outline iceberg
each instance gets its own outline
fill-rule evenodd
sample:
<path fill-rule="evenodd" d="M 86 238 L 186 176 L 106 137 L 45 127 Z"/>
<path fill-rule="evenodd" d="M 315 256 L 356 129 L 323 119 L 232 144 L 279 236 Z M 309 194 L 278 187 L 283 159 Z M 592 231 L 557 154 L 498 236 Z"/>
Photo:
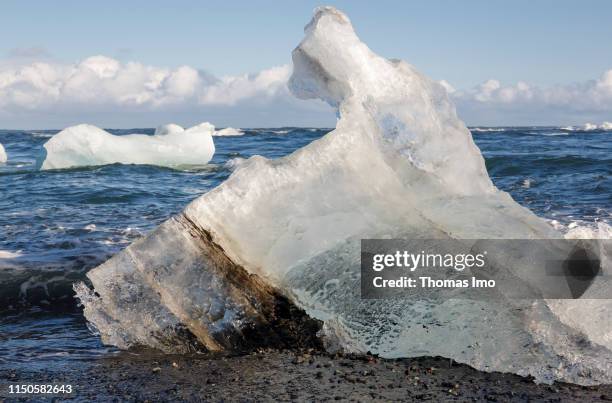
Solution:
<path fill-rule="evenodd" d="M 538 382 L 567 381 L 586 385 L 612 381 L 612 302 L 599 297 L 612 287 L 605 280 L 588 289 L 580 300 L 522 300 L 505 298 L 502 292 L 491 300 L 461 300 L 417 293 L 406 299 L 374 300 L 360 299 L 360 239 L 392 238 L 455 239 L 468 243 L 474 239 L 558 239 L 564 236 L 491 183 L 481 154 L 443 87 L 403 61 L 381 58 L 359 40 L 347 16 L 333 7 L 320 7 L 306 28 L 304 38 L 292 54 L 294 68 L 288 87 L 297 98 L 320 98 L 336 108 L 339 116 L 335 130 L 286 157 L 272 161 L 257 155 L 239 163 L 226 182 L 190 203 L 184 211 L 88 274 L 93 290 L 81 283 L 74 286 L 88 320 L 96 327 L 104 342 L 124 348 L 142 344 L 172 353 L 191 349 L 234 350 L 255 341 L 248 336 L 266 324 L 273 336 L 256 341 L 273 345 L 287 329 L 304 329 L 302 311 L 321 324 L 309 324 L 307 329 L 322 329 L 317 333 L 328 348 L 379 354 L 384 357 L 443 356 L 485 371 L 500 371 L 533 376 Z M 525 274 L 535 274 L 536 282 L 525 286 L 546 287 L 530 260 L 511 254 L 498 267 L 519 279 Z M 295 312 L 295 318 L 279 312 Z M 528 257 L 540 251 L 527 250 Z"/>
<path fill-rule="evenodd" d="M 6 152 L 2 144 L 0 144 L 0 163 L 6 163 L 8 159 Z"/>
<path fill-rule="evenodd" d="M 203 123 L 185 130 L 179 125 L 171 124 L 158 127 L 153 136 L 142 134 L 114 135 L 93 125 L 83 124 L 67 128 L 56 134 L 44 144 L 44 150 L 38 162 L 38 166 L 41 170 L 112 164 L 116 163 L 129 164 L 146 164 L 170 167 L 207 164 L 213 157 L 215 149 L 212 137 L 214 126 L 208 123 Z"/>
<path fill-rule="evenodd" d="M 223 129 L 215 131 L 213 135 L 214 136 L 240 136 L 244 134 L 242 130 L 230 127 L 228 127 Z"/>

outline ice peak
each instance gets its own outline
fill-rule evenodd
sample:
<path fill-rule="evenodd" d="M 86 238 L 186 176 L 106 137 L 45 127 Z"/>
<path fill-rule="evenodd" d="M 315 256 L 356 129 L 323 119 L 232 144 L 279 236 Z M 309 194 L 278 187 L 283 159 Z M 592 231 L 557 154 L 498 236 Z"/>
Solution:
<path fill-rule="evenodd" d="M 348 16 L 341 11 L 332 6 L 321 6 L 316 8 L 315 8 L 313 17 L 309 23 L 305 27 L 304 31 L 307 33 L 315 27 L 322 18 L 329 18 L 335 23 L 343 25 L 348 25 L 351 31 L 354 31 L 352 25 Z"/>
<path fill-rule="evenodd" d="M 465 124 L 457 117 L 455 108 L 443 86 L 426 77 L 404 61 L 389 60 L 374 53 L 358 38 L 348 18 L 343 13 L 332 7 L 322 7 L 315 10 L 315 15 L 305 29 L 305 37 L 292 54 L 294 68 L 289 84 L 290 91 L 300 99 L 319 98 L 336 108 L 345 122 L 360 123 L 365 136 L 371 138 L 383 152 L 391 158 L 398 155 L 413 168 L 433 175 L 450 191 L 464 194 L 487 193 L 494 190 L 485 168 L 484 161 L 473 141 Z"/>

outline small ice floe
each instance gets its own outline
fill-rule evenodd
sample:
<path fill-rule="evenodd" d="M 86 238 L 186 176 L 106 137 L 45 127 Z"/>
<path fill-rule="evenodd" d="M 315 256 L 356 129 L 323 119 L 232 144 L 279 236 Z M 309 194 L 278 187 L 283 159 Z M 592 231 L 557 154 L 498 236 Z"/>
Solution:
<path fill-rule="evenodd" d="M 45 143 L 43 153 L 39 158 L 38 165 L 40 169 L 59 169 L 84 166 L 92 166 L 118 163 L 125 164 L 145 164 L 172 167 L 184 165 L 204 165 L 212 159 L 215 149 L 212 137 L 214 126 L 208 123 L 203 123 L 185 130 L 179 125 L 171 124 L 158 127 L 153 136 L 144 134 L 114 135 L 93 125 L 83 124 L 67 128 L 55 135 Z"/>
<path fill-rule="evenodd" d="M 531 179 L 529 178 L 527 178 L 523 180 L 522 185 L 523 188 L 530 188 L 532 184 L 534 181 Z"/>
<path fill-rule="evenodd" d="M 19 257 L 23 255 L 22 254 L 21 251 L 17 251 L 13 252 L 12 251 L 0 250 L 0 259 L 14 259 Z"/>
<path fill-rule="evenodd" d="M 228 127 L 223 129 L 215 131 L 212 136 L 241 136 L 245 134 L 242 130 L 230 127 Z"/>
<path fill-rule="evenodd" d="M 6 163 L 8 159 L 7 156 L 6 152 L 2 144 L 0 144 L 0 163 Z"/>

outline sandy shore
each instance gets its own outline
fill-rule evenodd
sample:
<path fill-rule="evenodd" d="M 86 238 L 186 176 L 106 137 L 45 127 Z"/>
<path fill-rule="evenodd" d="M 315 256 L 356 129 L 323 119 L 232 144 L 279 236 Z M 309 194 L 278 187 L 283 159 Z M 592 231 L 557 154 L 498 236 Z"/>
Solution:
<path fill-rule="evenodd" d="M 538 385 L 529 379 L 510 374 L 484 373 L 442 358 L 428 358 L 385 360 L 370 356 L 329 355 L 310 351 L 299 352 L 263 350 L 249 355 L 237 356 L 172 356 L 147 353 L 134 354 L 125 352 L 112 357 L 49 371 L 0 371 L 0 399 L 7 401 L 18 400 L 8 394 L 8 384 L 71 384 L 75 391 L 70 395 L 56 396 L 59 400 L 86 401 L 323 401 L 329 400 L 352 401 L 408 401 L 421 400 L 444 401 L 574 401 L 579 402 L 612 400 L 612 385 L 587 387 L 557 383 L 553 385 Z M 49 401 L 51 396 L 38 397 L 34 400 Z M 31 401 L 32 397 L 18 399 Z"/>

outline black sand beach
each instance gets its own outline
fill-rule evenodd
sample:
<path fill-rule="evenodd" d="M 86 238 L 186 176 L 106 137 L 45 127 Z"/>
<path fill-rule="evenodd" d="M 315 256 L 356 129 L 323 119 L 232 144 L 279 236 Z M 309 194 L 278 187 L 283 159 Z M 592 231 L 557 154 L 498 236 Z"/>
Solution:
<path fill-rule="evenodd" d="M 115 401 L 119 402 L 236 401 L 428 401 L 561 402 L 612 401 L 612 385 L 588 387 L 559 383 L 548 385 L 535 384 L 531 379 L 509 374 L 480 372 L 468 366 L 451 362 L 447 359 L 426 357 L 411 359 L 387 360 L 372 356 L 330 355 L 313 351 L 284 351 L 263 350 L 251 354 L 240 356 L 179 356 L 124 352 L 114 357 L 93 361 L 84 366 L 67 367 L 55 372 L 44 371 L 36 372 L 0 371 L 0 401 Z M 70 395 L 17 397 L 8 393 L 8 384 L 71 384 L 75 391 Z"/>

